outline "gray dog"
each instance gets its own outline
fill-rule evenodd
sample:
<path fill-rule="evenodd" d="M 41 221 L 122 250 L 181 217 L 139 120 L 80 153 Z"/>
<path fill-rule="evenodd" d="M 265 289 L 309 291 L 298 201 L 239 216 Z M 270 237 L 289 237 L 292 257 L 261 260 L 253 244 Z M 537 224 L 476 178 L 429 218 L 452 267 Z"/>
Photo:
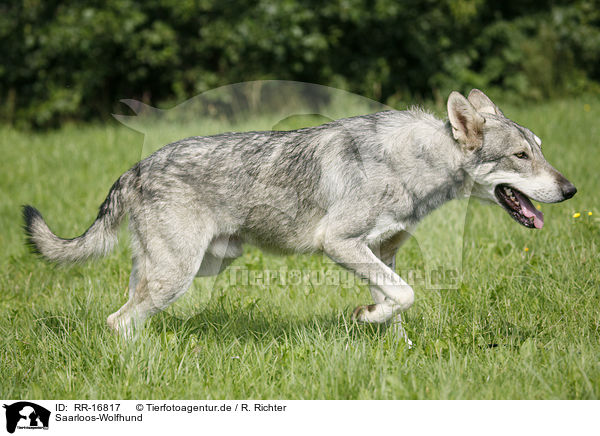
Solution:
<path fill-rule="evenodd" d="M 119 223 L 128 213 L 133 256 L 128 303 L 107 318 L 109 326 L 125 335 L 150 315 L 162 310 L 187 291 L 195 276 L 216 275 L 242 253 L 242 243 L 250 243 L 271 251 L 311 253 L 322 252 L 369 282 L 374 304 L 355 308 L 353 320 L 370 323 L 390 323 L 408 342 L 399 315 L 413 305 L 414 291 L 395 271 L 395 253 L 421 219 L 444 203 L 460 196 L 470 195 L 499 204 L 521 225 L 540 229 L 543 225 L 543 215 L 532 204 L 529 198 L 546 203 L 560 202 L 575 195 L 577 189 L 543 158 L 540 139 L 527 129 L 508 119 L 484 93 L 474 88 L 467 99 L 454 91 L 447 100 L 448 121 L 442 121 L 421 110 L 388 111 L 338 120 L 317 127 L 288 131 L 229 133 L 206 137 L 192 137 L 167 145 L 137 164 L 115 181 L 93 224 L 84 234 L 73 239 L 60 239 L 49 229 L 39 212 L 31 206 L 24 206 L 25 229 L 31 245 L 47 260 L 64 264 L 106 255 L 115 245 Z"/>

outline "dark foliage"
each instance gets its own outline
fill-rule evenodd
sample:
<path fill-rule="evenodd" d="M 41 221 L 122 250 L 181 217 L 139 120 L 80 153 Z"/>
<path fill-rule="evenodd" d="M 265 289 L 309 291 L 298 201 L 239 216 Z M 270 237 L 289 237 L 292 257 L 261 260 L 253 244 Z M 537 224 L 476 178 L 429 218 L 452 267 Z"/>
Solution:
<path fill-rule="evenodd" d="M 384 0 L 350 0 L 325 2 L 290 0 L 275 1 L 265 0 L 82 0 L 10 0 L 0 5 L 0 116 L 12 123 L 48 127 L 66 119 L 91 119 L 108 116 L 121 98 L 136 98 L 154 105 L 170 105 L 220 85 L 258 79 L 284 79 L 311 82 L 343 88 L 394 105 L 420 98 L 443 100 L 451 89 L 485 88 L 488 92 L 521 99 L 541 99 L 595 90 L 600 78 L 600 9 L 597 1 L 576 1 L 406 0 L 399 2 Z"/>

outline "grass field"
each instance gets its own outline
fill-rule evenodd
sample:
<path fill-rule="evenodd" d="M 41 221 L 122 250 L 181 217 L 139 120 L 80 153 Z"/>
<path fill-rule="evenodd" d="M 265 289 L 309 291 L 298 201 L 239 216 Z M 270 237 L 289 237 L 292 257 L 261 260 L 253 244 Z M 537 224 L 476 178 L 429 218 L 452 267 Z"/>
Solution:
<path fill-rule="evenodd" d="M 432 290 L 416 285 L 416 303 L 406 315 L 406 328 L 415 345 L 410 351 L 385 330 L 351 324 L 349 314 L 356 305 L 371 302 L 366 286 L 329 286 L 302 279 L 300 284 L 231 283 L 228 273 L 213 281 L 199 278 L 183 299 L 149 321 L 145 330 L 128 343 L 108 332 L 105 319 L 125 302 L 130 265 L 126 225 L 118 249 L 104 260 L 65 269 L 46 264 L 25 250 L 21 228 L 20 204 L 33 204 L 41 210 L 53 231 L 66 238 L 81 234 L 92 221 L 112 182 L 139 158 L 144 136 L 114 122 L 107 126 L 67 126 L 55 132 L 27 133 L 0 127 L 0 361 L 0 397 L 15 399 L 133 399 L 137 398 L 206 399 L 262 398 L 308 399 L 591 399 L 600 397 L 600 155 L 598 151 L 600 100 L 556 101 L 527 108 L 502 107 L 507 115 L 533 130 L 543 140 L 546 157 L 580 189 L 570 202 L 543 206 L 546 225 L 540 232 L 522 228 L 500 209 L 473 202 L 445 206 L 424 221 L 415 237 L 400 252 L 396 261 L 400 270 L 425 265 L 427 247 L 459 247 L 459 257 L 447 260 L 463 270 L 458 289 Z M 314 271 L 337 269 L 318 256 L 275 257 L 246 246 L 245 254 L 233 265 L 259 274 L 263 269 Z M 451 230 L 445 222 L 466 210 L 464 233 Z"/>

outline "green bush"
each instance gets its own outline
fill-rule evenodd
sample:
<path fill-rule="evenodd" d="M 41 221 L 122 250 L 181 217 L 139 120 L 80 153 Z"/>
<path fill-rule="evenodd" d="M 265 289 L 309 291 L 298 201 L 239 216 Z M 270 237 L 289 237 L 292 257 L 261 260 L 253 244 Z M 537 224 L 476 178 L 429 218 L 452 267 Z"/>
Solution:
<path fill-rule="evenodd" d="M 502 94 L 505 100 L 538 100 L 582 93 L 588 91 L 597 92 L 598 73 L 597 68 L 600 52 L 600 28 L 596 25 L 598 14 L 583 7 L 572 6 L 567 8 L 553 8 L 550 12 L 536 13 L 510 20 L 498 20 L 485 28 L 465 50 L 454 53 L 446 61 L 444 71 L 457 72 L 449 75 L 438 74 L 433 77 L 433 84 L 446 92 L 456 87 L 466 90 L 474 86 L 482 87 L 495 94 Z"/>
<path fill-rule="evenodd" d="M 154 105 L 170 105 L 220 85 L 258 79 L 280 79 L 304 81 L 339 87 L 394 105 L 421 98 L 442 100 L 450 90 L 480 87 L 516 100 L 548 98 L 597 90 L 600 73 L 600 46 L 599 9 L 596 1 L 559 2 L 553 1 L 530 2 L 478 0 L 407 0 L 402 2 L 346 0 L 327 2 L 288 0 L 104 0 L 61 1 L 53 0 L 15 0 L 0 5 L 0 116 L 17 125 L 51 126 L 70 118 L 86 120 L 110 116 L 122 98 L 135 98 Z"/>

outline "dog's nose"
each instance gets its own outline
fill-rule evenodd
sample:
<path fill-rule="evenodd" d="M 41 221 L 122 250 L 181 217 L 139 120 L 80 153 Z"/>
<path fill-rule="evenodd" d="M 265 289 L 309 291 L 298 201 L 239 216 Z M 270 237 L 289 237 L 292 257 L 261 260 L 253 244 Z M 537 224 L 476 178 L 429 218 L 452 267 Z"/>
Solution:
<path fill-rule="evenodd" d="M 565 198 L 565 199 L 569 199 L 573 197 L 576 193 L 577 189 L 572 183 L 568 182 L 566 184 L 562 186 L 562 191 Z"/>

